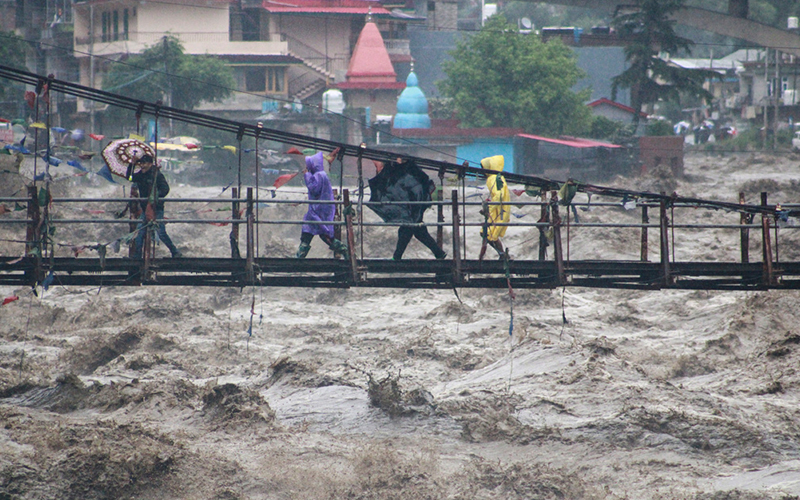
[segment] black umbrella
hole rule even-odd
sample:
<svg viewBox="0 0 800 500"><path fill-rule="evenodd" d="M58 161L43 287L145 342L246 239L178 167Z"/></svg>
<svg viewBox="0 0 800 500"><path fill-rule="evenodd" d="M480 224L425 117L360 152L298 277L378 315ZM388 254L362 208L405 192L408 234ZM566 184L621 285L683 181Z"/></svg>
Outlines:
<svg viewBox="0 0 800 500"><path fill-rule="evenodd" d="M431 201L431 193L435 188L435 184L412 160L400 163L387 163L383 169L374 177L368 180L371 193L369 202ZM422 222L424 213L432 204L386 205L368 206L386 222L397 223L417 223Z"/></svg>

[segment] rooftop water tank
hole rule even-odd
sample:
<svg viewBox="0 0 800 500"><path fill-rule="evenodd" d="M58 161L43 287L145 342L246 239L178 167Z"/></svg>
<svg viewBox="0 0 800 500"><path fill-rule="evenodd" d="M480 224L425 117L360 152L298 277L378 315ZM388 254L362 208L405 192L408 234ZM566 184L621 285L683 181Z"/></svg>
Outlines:
<svg viewBox="0 0 800 500"><path fill-rule="evenodd" d="M322 102L323 112L328 113L335 113L339 114L343 113L345 106L343 95L341 91L337 89L329 89L322 94Z"/></svg>

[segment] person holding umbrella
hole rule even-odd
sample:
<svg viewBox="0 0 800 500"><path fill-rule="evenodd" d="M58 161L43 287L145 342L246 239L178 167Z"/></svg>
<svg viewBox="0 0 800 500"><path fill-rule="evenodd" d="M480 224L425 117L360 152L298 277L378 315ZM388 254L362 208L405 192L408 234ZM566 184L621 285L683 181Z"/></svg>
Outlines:
<svg viewBox="0 0 800 500"><path fill-rule="evenodd" d="M397 244L391 260L400 261L411 239L415 238L430 250L436 259L444 259L447 254L430 234L423 222L424 213L432 204L431 194L435 189L435 183L413 162L399 159L395 162L386 163L373 160L378 175L368 180L371 192L370 201L377 204L368 206L387 223L399 223ZM382 205L379 202L429 202L421 204L404 204Z"/></svg>
<svg viewBox="0 0 800 500"><path fill-rule="evenodd" d="M174 244L166 231L164 221L164 200L170 189L166 179L158 167L154 168L154 159L150 154L145 154L138 159L136 164L140 169L132 175L131 179L137 188L139 196L147 200L140 202L142 211L141 220L138 225L135 240L134 258L142 258L146 227L150 222L157 220L156 229L159 238L169 249L173 258L179 258L183 255Z"/></svg>

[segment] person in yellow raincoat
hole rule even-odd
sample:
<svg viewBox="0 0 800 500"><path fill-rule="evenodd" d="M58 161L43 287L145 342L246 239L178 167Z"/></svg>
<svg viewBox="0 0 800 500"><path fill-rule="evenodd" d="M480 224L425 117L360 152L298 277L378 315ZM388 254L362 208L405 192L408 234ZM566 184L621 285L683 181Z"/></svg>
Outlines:
<svg viewBox="0 0 800 500"><path fill-rule="evenodd" d="M504 164L504 158L501 154L481 159L481 168L492 170L499 173L487 177L486 184L490 194L488 202L500 202L505 204L499 205L490 205L489 208L487 233L480 251L479 260L483 259L488 243L497 251L501 258L506 255L500 238L505 235L508 226L499 226L495 224L509 222L511 213L509 204L510 194L504 177L499 172L503 172ZM483 238L483 229L480 234Z"/></svg>

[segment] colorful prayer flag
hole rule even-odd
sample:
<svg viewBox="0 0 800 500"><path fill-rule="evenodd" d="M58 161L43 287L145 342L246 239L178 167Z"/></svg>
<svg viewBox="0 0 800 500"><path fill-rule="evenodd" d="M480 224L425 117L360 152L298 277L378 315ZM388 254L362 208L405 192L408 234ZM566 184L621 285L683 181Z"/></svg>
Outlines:
<svg viewBox="0 0 800 500"><path fill-rule="evenodd" d="M4 299L2 303L3 306L8 304L17 300L19 300L19 297L17 296L9 296Z"/></svg>

